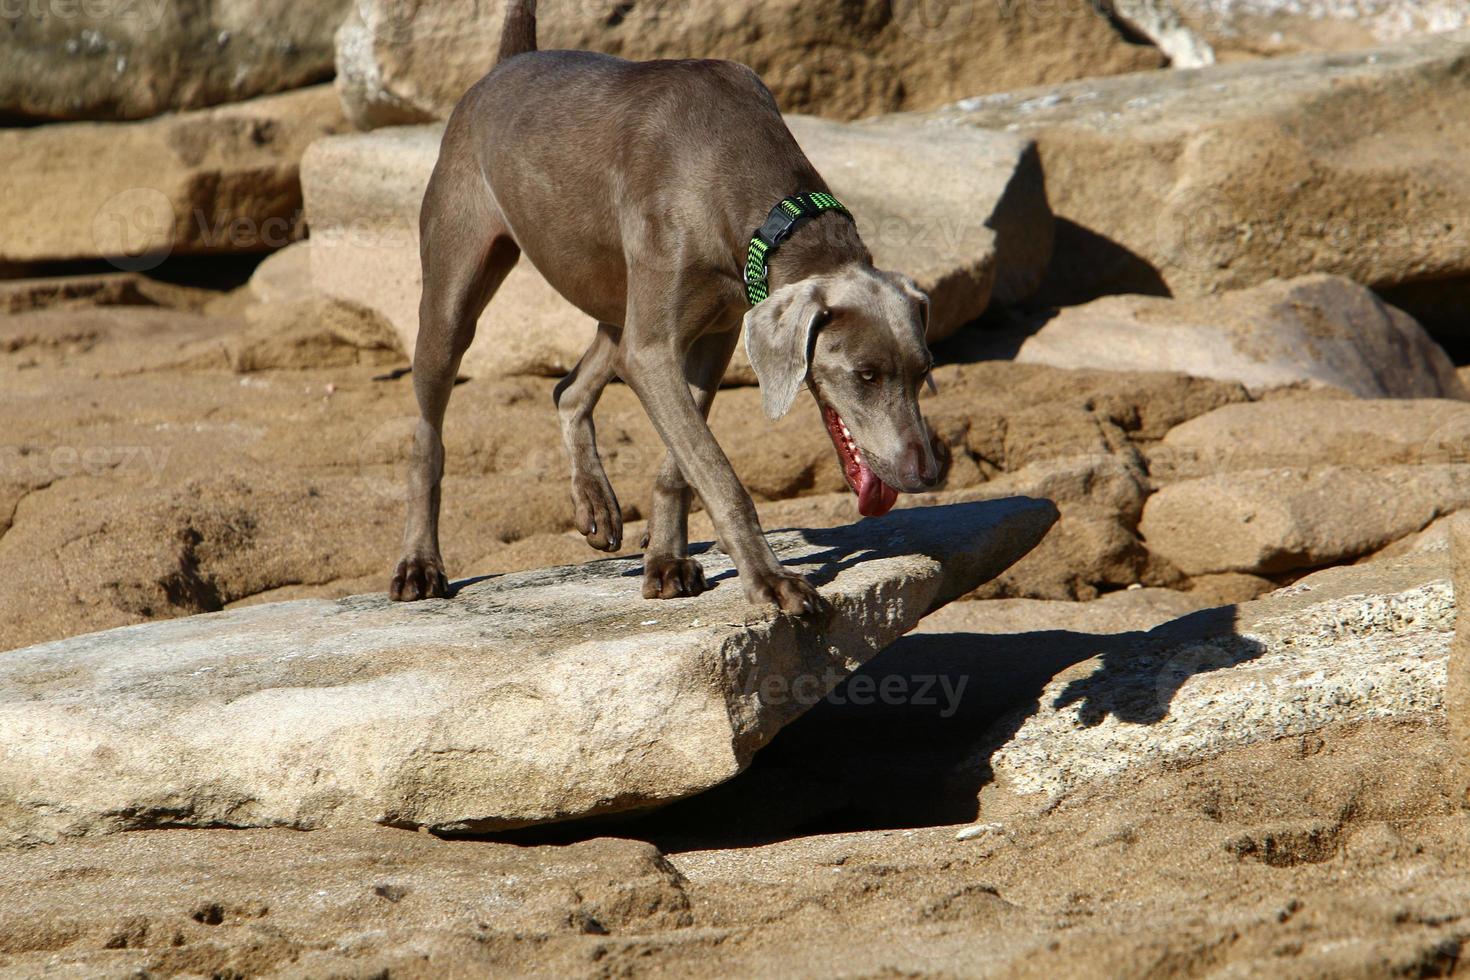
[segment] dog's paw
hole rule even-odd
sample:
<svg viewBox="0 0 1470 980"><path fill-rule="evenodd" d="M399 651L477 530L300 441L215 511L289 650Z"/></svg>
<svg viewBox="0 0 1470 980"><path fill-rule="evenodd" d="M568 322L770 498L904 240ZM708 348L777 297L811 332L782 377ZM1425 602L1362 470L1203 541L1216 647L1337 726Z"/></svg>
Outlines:
<svg viewBox="0 0 1470 980"><path fill-rule="evenodd" d="M448 581L443 569L442 560L436 557L406 557L396 565L390 586L389 595L392 601L416 601L429 598L442 598L448 595Z"/></svg>
<svg viewBox="0 0 1470 980"><path fill-rule="evenodd" d="M784 613L800 616L818 618L826 615L830 607L818 592L800 575L782 572L767 574L753 580L746 587L747 598L753 604L773 604Z"/></svg>
<svg viewBox="0 0 1470 980"><path fill-rule="evenodd" d="M709 588L701 566L697 560L688 558L661 558L647 557L645 561L642 595L648 599L668 599L698 596Z"/></svg>
<svg viewBox="0 0 1470 980"><path fill-rule="evenodd" d="M615 552L621 549L623 529L620 506L611 485L602 473L595 476L578 476L573 478L572 491L576 527L584 536L591 547L600 551Z"/></svg>

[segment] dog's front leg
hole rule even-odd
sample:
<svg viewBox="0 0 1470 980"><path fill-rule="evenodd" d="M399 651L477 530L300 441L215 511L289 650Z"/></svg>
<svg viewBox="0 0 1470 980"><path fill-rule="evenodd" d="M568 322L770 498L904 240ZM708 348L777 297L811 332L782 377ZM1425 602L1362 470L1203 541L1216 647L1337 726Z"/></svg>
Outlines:
<svg viewBox="0 0 1470 980"><path fill-rule="evenodd" d="M622 375L636 393L665 444L684 481L699 493L712 519L720 542L735 564L749 602L774 604L789 614L814 614L823 607L821 597L805 579L784 569L766 542L752 501L708 427L704 411L685 378L685 353L667 332L648 341L626 344L622 357ZM662 536L650 542L649 556L658 560L652 568L646 564L645 595L649 586L648 572L676 556L686 536L687 490L677 499L671 499L679 487L671 482L663 508L656 503L650 533ZM721 337L726 361L738 333ZM660 513L669 514L677 506L679 521L660 521Z"/></svg>
<svg viewBox="0 0 1470 980"><path fill-rule="evenodd" d="M643 592L645 598L674 598L698 595L708 588L700 563L688 556L688 517L693 492L672 454L667 452L656 478L645 549ZM695 341L686 358L685 375L697 406L706 420L739 337L738 329L704 335Z"/></svg>

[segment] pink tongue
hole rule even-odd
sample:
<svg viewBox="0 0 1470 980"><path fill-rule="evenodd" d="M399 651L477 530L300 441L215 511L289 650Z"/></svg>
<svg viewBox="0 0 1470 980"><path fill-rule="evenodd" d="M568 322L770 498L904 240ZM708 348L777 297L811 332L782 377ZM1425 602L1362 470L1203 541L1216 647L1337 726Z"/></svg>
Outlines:
<svg viewBox="0 0 1470 980"><path fill-rule="evenodd" d="M861 515L867 517L881 517L893 508L899 493L882 482L865 463L860 463L858 475L858 508Z"/></svg>

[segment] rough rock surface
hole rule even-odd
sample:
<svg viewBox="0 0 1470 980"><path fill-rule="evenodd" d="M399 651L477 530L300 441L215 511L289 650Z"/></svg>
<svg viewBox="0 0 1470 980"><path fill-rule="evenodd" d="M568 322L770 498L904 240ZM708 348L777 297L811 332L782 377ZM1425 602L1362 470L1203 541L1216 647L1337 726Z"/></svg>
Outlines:
<svg viewBox="0 0 1470 980"><path fill-rule="evenodd" d="M1195 376L1237 381L1256 391L1292 384L1333 387L1363 398L1469 398L1449 357L1412 317L1378 299L1372 292L1346 279L1323 275L1269 283L1204 299L1176 300L1144 296L1113 296L1061 311L1021 345L1017 361L1070 368L1177 371Z"/></svg>
<svg viewBox="0 0 1470 980"><path fill-rule="evenodd" d="M1424 528L1440 516L1470 507L1470 464L1425 464L1368 468L1329 466L1307 469L1243 470L1169 484L1150 496L1138 527L1150 551L1163 557L1189 575L1234 572L1274 574L1344 562L1369 554Z"/></svg>
<svg viewBox="0 0 1470 980"><path fill-rule="evenodd" d="M286 246L303 232L298 165L307 144L346 125L330 86L321 86L239 104L130 123L80 123L0 130L0 158L5 160L8 193L0 205L0 264L107 258L123 269L152 269L167 255L257 253Z"/></svg>
<svg viewBox="0 0 1470 980"><path fill-rule="evenodd" d="M1035 546L1057 518L1050 502L1019 498L954 507L910 510L842 530L781 533L772 542L788 565L813 574L834 610L823 627L751 609L731 578L728 560L704 561L717 589L695 600L660 603L636 598L640 562L621 559L466 583L452 599L402 606L380 596L277 604L96 634L7 654L0 668L0 826L10 842L25 843L154 826L320 827L369 821L449 832L484 831L653 806L707 789L736 775L781 726L805 710L792 692L809 687L822 693L938 607L997 574Z"/></svg>
<svg viewBox="0 0 1470 980"><path fill-rule="evenodd" d="M1470 27L1470 6L1462 0L1263 0L1185 0L1177 6L1182 20L1212 42L1225 58L1262 55L1273 56L1301 51L1344 50L1370 47L1424 35L1450 32Z"/></svg>
<svg viewBox="0 0 1470 980"><path fill-rule="evenodd" d="M744 62L760 73L784 109L846 119L909 108L926 108L967 95L1157 67L1164 63L1158 50L1128 42L1090 0L1054 0L1043 5L972 3L931 6L923 3L826 0L737 0L681 0L677 3L619 4L606 0L542 0L539 10L540 48L593 50L635 59L712 57ZM464 91L491 68L499 39L503 2L362 0L337 36L338 83L351 116L363 128L444 119Z"/></svg>
<svg viewBox="0 0 1470 980"><path fill-rule="evenodd" d="M852 207L877 264L912 274L933 296L931 332L938 340L984 312L992 298L1013 303L1035 289L1051 255L1052 220L1033 146L1008 134L949 133L917 141L913 128L897 121L876 125L850 125L803 117L788 118L794 133L836 194ZM322 140L312 146L303 161L302 178L312 236L310 258L314 286L323 293L381 311L398 329L405 350L413 350L421 285L417 221L425 187L437 158L442 126L406 127ZM526 260L517 264L486 310L463 365L469 375L539 374L559 376L575 365L596 331L594 321L564 301Z"/></svg>
<svg viewBox="0 0 1470 980"><path fill-rule="evenodd" d="M317 294L311 282L310 241L298 241L269 255L254 270L248 284L252 299L262 303L277 303L313 299Z"/></svg>
<svg viewBox="0 0 1470 980"><path fill-rule="evenodd" d="M170 0L166 2L105 0L85 3L15 3L4 14L6 30L0 33L0 117L40 120L127 120L230 102L329 80L333 73L333 34L351 6L350 0Z"/></svg>
<svg viewBox="0 0 1470 980"><path fill-rule="evenodd" d="M1443 399L1340 399L1279 399L1226 406L1190 420L1170 430L1161 443L1147 450L1150 477L1159 482L1251 469L1306 468L1323 465L1368 466L1470 463L1470 403Z"/></svg>
<svg viewBox="0 0 1470 980"><path fill-rule="evenodd" d="M66 963L77 975L117 976L123 963L159 975L307 977L338 974L351 961L368 960L392 973L425 969L440 976L460 972L445 963L485 962L483 951L515 936L550 941L580 936L676 931L692 924L685 879L652 844L627 840L595 839L557 848L439 840L424 834L370 827L302 834L283 830L208 831L174 830L148 831L8 853L0 887L0 969L20 977L46 972L40 961L67 946ZM327 923L349 942L313 942Z"/></svg>
<svg viewBox="0 0 1470 980"><path fill-rule="evenodd" d="M1463 337L1464 280L1470 276L1470 228L1444 216L1470 213L1470 163L1456 148L1470 138L1470 116L1462 111L1470 85L1467 38L1462 33L1355 54L1306 55L1178 72L1115 77L969 99L927 115L935 126L976 126L1017 132L1037 138L1059 227L1056 262L1043 294L1050 302L1069 303L1124 292L1194 296L1317 272L1337 274L1380 290L1435 332Z"/></svg>
<svg viewBox="0 0 1470 980"><path fill-rule="evenodd" d="M1451 529L1451 550L1454 569L1454 586L1458 603L1458 619L1454 652L1451 661L1447 696L1451 738L1463 789L1461 803L1470 808L1470 522L1459 521Z"/></svg>
<svg viewBox="0 0 1470 980"><path fill-rule="evenodd" d="M1255 602L1196 613L1071 667L1051 679L1037 700L996 723L974 763L991 771L994 780L982 796L982 806L1000 812L1020 799L1053 800L1088 783L1153 763L1198 760L1237 746L1308 733L1326 726L1370 718L1411 717L1442 713L1455 616L1455 597L1447 553L1433 552L1395 561L1326 570Z"/></svg>

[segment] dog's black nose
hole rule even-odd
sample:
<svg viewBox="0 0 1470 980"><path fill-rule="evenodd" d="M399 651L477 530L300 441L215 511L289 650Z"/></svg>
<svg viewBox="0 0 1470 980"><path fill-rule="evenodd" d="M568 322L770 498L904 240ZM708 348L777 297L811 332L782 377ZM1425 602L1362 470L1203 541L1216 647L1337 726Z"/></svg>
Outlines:
<svg viewBox="0 0 1470 980"><path fill-rule="evenodd" d="M912 442L905 451L901 470L901 474L910 493L931 489L939 483L941 468L930 446L924 442Z"/></svg>

